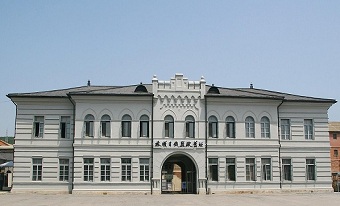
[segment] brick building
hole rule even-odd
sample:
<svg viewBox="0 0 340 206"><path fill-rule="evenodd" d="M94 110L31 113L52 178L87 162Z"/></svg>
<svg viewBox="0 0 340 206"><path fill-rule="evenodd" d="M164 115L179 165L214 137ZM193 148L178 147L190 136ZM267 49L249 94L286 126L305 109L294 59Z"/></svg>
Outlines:
<svg viewBox="0 0 340 206"><path fill-rule="evenodd" d="M331 165L331 170L333 178L340 172L340 160L339 156L340 146L340 122L330 122L329 125L329 133L330 143L331 149L330 147Z"/></svg>

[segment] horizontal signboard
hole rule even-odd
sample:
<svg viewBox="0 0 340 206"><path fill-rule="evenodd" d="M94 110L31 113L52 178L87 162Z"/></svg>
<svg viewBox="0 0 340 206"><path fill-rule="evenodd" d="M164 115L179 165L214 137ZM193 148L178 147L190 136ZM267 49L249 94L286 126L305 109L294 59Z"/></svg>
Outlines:
<svg viewBox="0 0 340 206"><path fill-rule="evenodd" d="M153 145L154 148L184 148L182 149L188 148L186 149L195 148L205 148L205 141L203 140L154 140Z"/></svg>

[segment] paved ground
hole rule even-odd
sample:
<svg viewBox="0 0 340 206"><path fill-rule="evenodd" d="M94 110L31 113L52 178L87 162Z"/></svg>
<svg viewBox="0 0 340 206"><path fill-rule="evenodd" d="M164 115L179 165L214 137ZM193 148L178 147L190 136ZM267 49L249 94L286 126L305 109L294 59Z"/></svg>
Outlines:
<svg viewBox="0 0 340 206"><path fill-rule="evenodd" d="M287 194L267 194L217 195L145 195L74 195L55 195L33 194L22 194L0 193L0 205L3 206L46 206L53 206L60 205L65 206L69 205L80 206L92 205L101 206L109 205L116 206L174 206L198 206L203 205L220 206L231 205L240 206L286 206L290 205L299 206L315 206L319 205L326 206L340 206L340 193L323 193L301 194L295 194L291 193Z"/></svg>

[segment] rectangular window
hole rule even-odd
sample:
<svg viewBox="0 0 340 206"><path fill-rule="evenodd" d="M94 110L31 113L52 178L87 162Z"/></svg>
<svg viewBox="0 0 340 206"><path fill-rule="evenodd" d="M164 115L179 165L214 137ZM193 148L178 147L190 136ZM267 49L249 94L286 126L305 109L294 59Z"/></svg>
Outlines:
<svg viewBox="0 0 340 206"><path fill-rule="evenodd" d="M226 158L226 180L231 181L236 181L236 171L235 158Z"/></svg>
<svg viewBox="0 0 340 206"><path fill-rule="evenodd" d="M59 159L59 181L69 181L69 159Z"/></svg>
<svg viewBox="0 0 340 206"><path fill-rule="evenodd" d="M286 181L292 181L292 170L291 159L282 159L282 170L283 180Z"/></svg>
<svg viewBox="0 0 340 206"><path fill-rule="evenodd" d="M285 140L289 140L291 139L290 136L290 120L288 119L281 119L281 139Z"/></svg>
<svg viewBox="0 0 340 206"><path fill-rule="evenodd" d="M306 159L306 176L307 180L316 180L315 165L315 159Z"/></svg>
<svg viewBox="0 0 340 206"><path fill-rule="evenodd" d="M71 133L70 124L70 117L68 116L62 116L60 120L60 138L64 138L69 139L71 134L69 133Z"/></svg>
<svg viewBox="0 0 340 206"><path fill-rule="evenodd" d="M209 180L212 181L218 181L218 158L209 158Z"/></svg>
<svg viewBox="0 0 340 206"><path fill-rule="evenodd" d="M174 122L165 121L165 137L174 138Z"/></svg>
<svg viewBox="0 0 340 206"><path fill-rule="evenodd" d="M92 121L86 121L84 122L85 130L85 136L88 137L94 137L94 131L93 133L94 126L94 122Z"/></svg>
<svg viewBox="0 0 340 206"><path fill-rule="evenodd" d="M195 131L194 133L195 129L195 122L186 122L186 137L193 138L195 137Z"/></svg>
<svg viewBox="0 0 340 206"><path fill-rule="evenodd" d="M110 158L102 158L100 159L101 165L101 181L110 181Z"/></svg>
<svg viewBox="0 0 340 206"><path fill-rule="evenodd" d="M94 159L92 158L84 158L84 181L91 182L93 181L93 177L94 165Z"/></svg>
<svg viewBox="0 0 340 206"><path fill-rule="evenodd" d="M140 137L149 137L149 121L140 121Z"/></svg>
<svg viewBox="0 0 340 206"><path fill-rule="evenodd" d="M216 138L218 138L218 123L216 122L209 122L209 137Z"/></svg>
<svg viewBox="0 0 340 206"><path fill-rule="evenodd" d="M246 181L256 181L256 177L255 158L246 158Z"/></svg>
<svg viewBox="0 0 340 206"><path fill-rule="evenodd" d="M338 150L335 149L334 152L334 157L338 157Z"/></svg>
<svg viewBox="0 0 340 206"><path fill-rule="evenodd" d="M149 159L147 158L141 158L139 159L140 163L140 181L149 181Z"/></svg>
<svg viewBox="0 0 340 206"><path fill-rule="evenodd" d="M42 179L42 158L33 158L32 161L32 181L41 181Z"/></svg>
<svg viewBox="0 0 340 206"><path fill-rule="evenodd" d="M271 179L271 158L262 158L261 160L262 176L262 180L265 181L270 181Z"/></svg>
<svg viewBox="0 0 340 206"><path fill-rule="evenodd" d="M335 139L336 141L337 137L337 133L333 133L333 139Z"/></svg>
<svg viewBox="0 0 340 206"><path fill-rule="evenodd" d="M34 118L33 129L34 133L34 137L38 138L42 138L44 133L44 116L35 116Z"/></svg>
<svg viewBox="0 0 340 206"><path fill-rule="evenodd" d="M310 140L314 139L313 138L313 120L311 119L305 119L304 121L304 125L305 139Z"/></svg>
<svg viewBox="0 0 340 206"><path fill-rule="evenodd" d="M122 121L122 137L131 137L131 121Z"/></svg>
<svg viewBox="0 0 340 206"><path fill-rule="evenodd" d="M122 158L121 161L121 169L122 169L121 173L122 177L122 181L131 181L131 158Z"/></svg>
<svg viewBox="0 0 340 206"><path fill-rule="evenodd" d="M111 131L110 124L112 122L108 121L101 121L101 136L104 137L108 137L112 136L110 135Z"/></svg>
<svg viewBox="0 0 340 206"><path fill-rule="evenodd" d="M227 122L226 125L226 129L227 137L231 138L235 138L235 122Z"/></svg>

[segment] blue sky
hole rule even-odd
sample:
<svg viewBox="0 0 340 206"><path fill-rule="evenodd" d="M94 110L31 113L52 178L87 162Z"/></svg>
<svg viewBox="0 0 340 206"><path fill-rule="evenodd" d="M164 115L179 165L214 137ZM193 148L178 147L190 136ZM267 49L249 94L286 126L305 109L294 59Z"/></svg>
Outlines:
<svg viewBox="0 0 340 206"><path fill-rule="evenodd" d="M15 106L5 95L11 93L40 91L73 87L85 85L90 78L92 85L126 85L150 82L155 73L160 80L169 80L176 73L182 73L191 80L199 80L201 76L205 77L208 84L213 84L224 87L248 87L251 82L258 88L310 96L329 98L340 100L339 82L340 64L340 1L301 0L297 1L216 1L193 1L185 0L175 1L152 0L144 1L135 0L123 1L61 1L0 1L0 115L0 136L14 134ZM340 121L340 103L331 106L329 117L331 121Z"/></svg>

